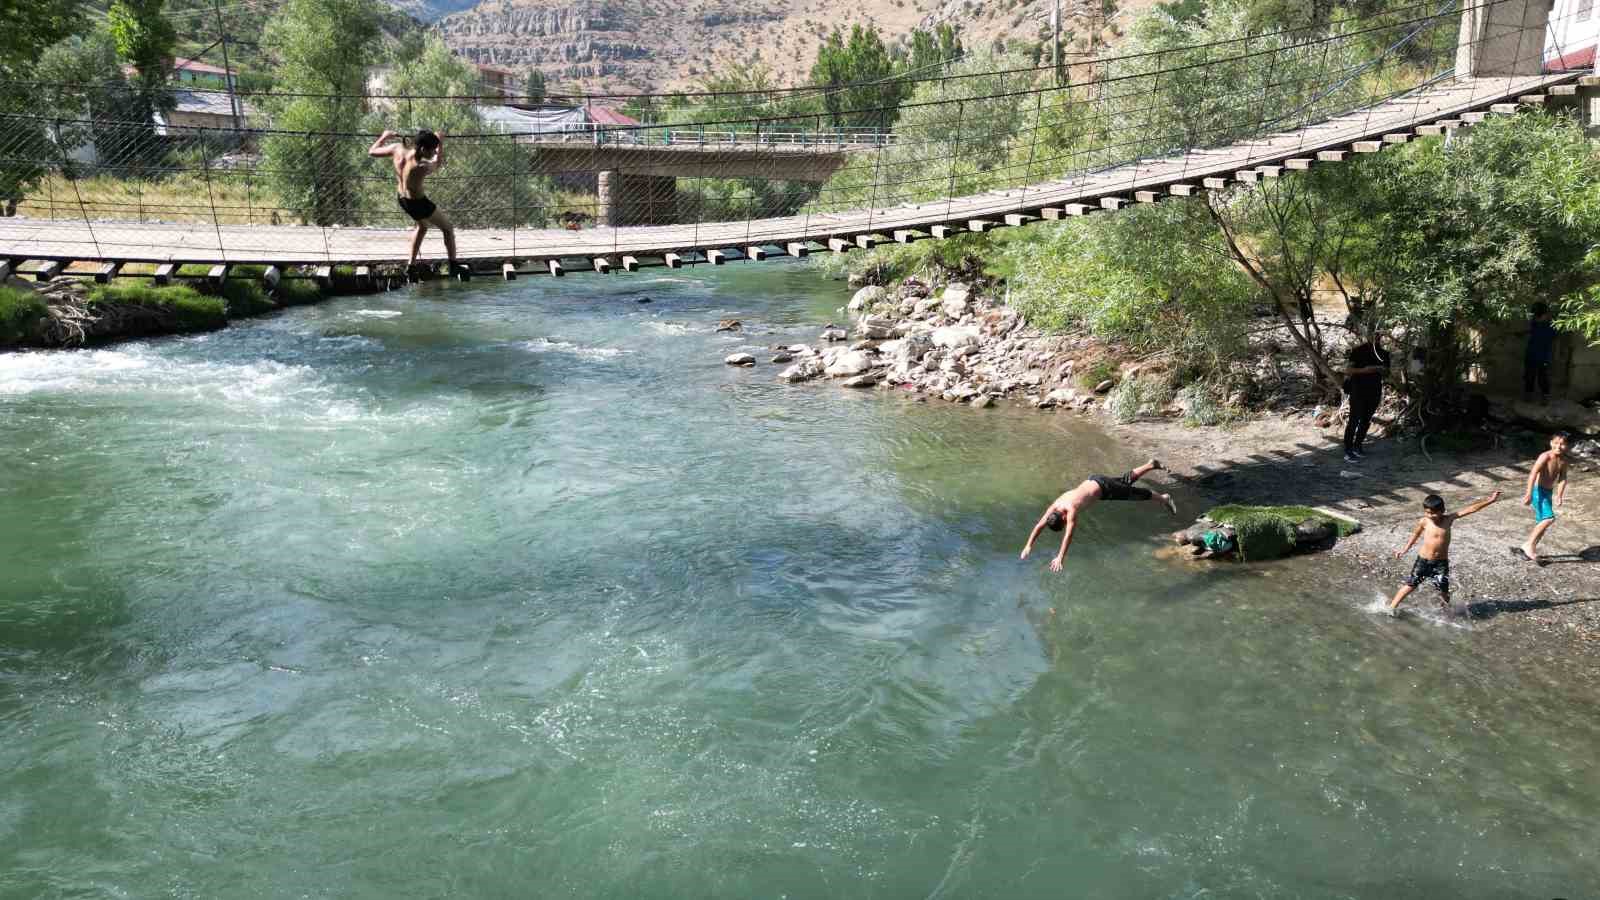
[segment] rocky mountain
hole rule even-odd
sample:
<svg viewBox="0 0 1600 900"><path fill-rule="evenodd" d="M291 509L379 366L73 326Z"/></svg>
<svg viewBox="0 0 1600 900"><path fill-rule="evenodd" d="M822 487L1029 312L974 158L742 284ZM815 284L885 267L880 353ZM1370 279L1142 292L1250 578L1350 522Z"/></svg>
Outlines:
<svg viewBox="0 0 1600 900"><path fill-rule="evenodd" d="M810 69L818 46L834 26L871 25L888 41L907 40L912 29L950 22L960 25L968 48L1004 41L1007 47L1048 54L1051 12L1057 0L817 0L800 5L771 0L483 0L473 7L438 17L432 25L458 54L475 62L501 66L520 73L533 66L543 71L552 91L642 91L690 88L712 73L764 65L781 85L798 83ZM1155 0L1129 0L1119 9L1114 0L1061 0L1064 45L1086 51L1093 33L1095 42L1112 41L1133 10L1149 6ZM417 6L416 15L424 16L423 7L445 8L465 0L399 0Z"/></svg>

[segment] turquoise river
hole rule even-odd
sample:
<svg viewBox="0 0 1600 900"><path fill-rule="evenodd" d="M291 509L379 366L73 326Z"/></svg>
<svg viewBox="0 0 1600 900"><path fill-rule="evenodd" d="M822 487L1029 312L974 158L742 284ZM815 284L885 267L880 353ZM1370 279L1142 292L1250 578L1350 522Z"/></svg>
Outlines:
<svg viewBox="0 0 1600 900"><path fill-rule="evenodd" d="M429 286L301 308L204 336L136 342L82 352L0 354L0 898L1571 898L1600 896L1600 703L1568 684L1570 658L1509 653L1491 630L1374 615L1372 597L1341 592L1329 561L1203 568L1155 555L1173 521L1150 506L1094 509L1062 575L1016 555L1041 506L1071 481L1139 461L1089 421L1016 409L979 409L775 380L776 367L728 368L725 354L813 338L849 293L798 266ZM715 333L722 317L745 320L745 336Z"/></svg>

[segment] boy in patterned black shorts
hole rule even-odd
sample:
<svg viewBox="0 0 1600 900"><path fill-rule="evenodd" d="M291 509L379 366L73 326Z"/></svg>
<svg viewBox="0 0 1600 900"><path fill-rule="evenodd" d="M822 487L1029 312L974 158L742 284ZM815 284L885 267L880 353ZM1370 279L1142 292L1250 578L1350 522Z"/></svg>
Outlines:
<svg viewBox="0 0 1600 900"><path fill-rule="evenodd" d="M1405 545L1393 555L1398 560L1421 538L1422 544L1410 575L1405 579L1389 604L1390 615L1398 615L1398 608L1402 601L1425 580L1432 580L1440 593L1439 607L1448 609L1450 602L1449 564L1448 554L1453 524L1460 519L1480 511L1498 500L1502 493L1496 490L1486 499L1470 504L1457 513L1446 514L1443 499L1430 493L1423 501L1424 515L1418 522Z"/></svg>

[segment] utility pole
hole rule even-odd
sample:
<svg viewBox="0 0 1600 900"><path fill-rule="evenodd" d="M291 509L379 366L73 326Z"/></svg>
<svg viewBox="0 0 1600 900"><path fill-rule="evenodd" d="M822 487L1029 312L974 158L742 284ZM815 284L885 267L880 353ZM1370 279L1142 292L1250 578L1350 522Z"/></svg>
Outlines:
<svg viewBox="0 0 1600 900"><path fill-rule="evenodd" d="M1055 83L1059 88L1063 83L1063 62L1061 47L1061 5L1060 0L1055 0L1051 17L1052 39L1052 63L1054 70Z"/></svg>
<svg viewBox="0 0 1600 900"><path fill-rule="evenodd" d="M220 9L219 0L213 0L213 5L219 31L219 39L223 55L225 75L225 83L229 99L231 116L236 134L241 131L240 112L239 104L235 94L235 84L228 53L228 36Z"/></svg>

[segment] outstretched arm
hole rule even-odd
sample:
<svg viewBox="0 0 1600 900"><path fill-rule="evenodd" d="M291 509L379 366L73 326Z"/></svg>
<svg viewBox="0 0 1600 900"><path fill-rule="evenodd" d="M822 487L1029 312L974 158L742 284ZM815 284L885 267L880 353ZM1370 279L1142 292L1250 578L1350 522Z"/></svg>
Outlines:
<svg viewBox="0 0 1600 900"><path fill-rule="evenodd" d="M1568 482L1568 473L1570 469L1570 465L1563 468L1557 478L1557 485L1555 499L1555 507L1559 509L1563 505L1564 497Z"/></svg>
<svg viewBox="0 0 1600 900"><path fill-rule="evenodd" d="M1051 510L1047 509L1033 528L1019 558L1023 560L1027 558L1036 539L1039 534L1045 527Z"/></svg>
<svg viewBox="0 0 1600 900"><path fill-rule="evenodd" d="M1076 522L1076 516L1070 513L1065 520L1064 532L1060 549L1057 555L1051 562L1049 567L1051 571L1060 571L1066 554L1074 534Z"/></svg>
<svg viewBox="0 0 1600 900"><path fill-rule="evenodd" d="M1497 501L1500 497L1502 492L1496 489L1489 497L1464 507L1461 511L1454 515L1457 520L1469 516L1482 510Z"/></svg>
<svg viewBox="0 0 1600 900"><path fill-rule="evenodd" d="M369 148L368 153L369 157L387 157L392 155L397 145L386 145L388 141L396 136L394 132L385 129Z"/></svg>
<svg viewBox="0 0 1600 900"><path fill-rule="evenodd" d="M1424 523L1419 520L1409 538L1403 547L1394 553L1394 558L1398 559L1404 556L1415 544L1422 534L1424 529Z"/></svg>

